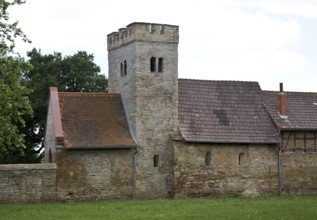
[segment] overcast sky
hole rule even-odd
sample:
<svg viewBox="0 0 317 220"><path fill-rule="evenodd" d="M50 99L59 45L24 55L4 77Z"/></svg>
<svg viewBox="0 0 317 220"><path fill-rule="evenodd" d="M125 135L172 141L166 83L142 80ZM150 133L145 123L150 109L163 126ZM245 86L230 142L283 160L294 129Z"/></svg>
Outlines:
<svg viewBox="0 0 317 220"><path fill-rule="evenodd" d="M17 50L23 55L34 47L42 50L42 54L60 52L64 55L71 55L81 50L94 54L96 64L100 66L103 74L108 75L107 52L106 42L108 34L133 22L144 22L180 25L179 64L179 78L191 78L196 79L258 81L262 89L269 90L278 90L279 82L284 82L284 89L290 91L308 91L317 92L317 0L184 0L180 1L164 0L156 1L140 0L27 0L26 4L13 7L10 11L10 17L20 22L20 26L32 41L31 45L18 44Z"/></svg>

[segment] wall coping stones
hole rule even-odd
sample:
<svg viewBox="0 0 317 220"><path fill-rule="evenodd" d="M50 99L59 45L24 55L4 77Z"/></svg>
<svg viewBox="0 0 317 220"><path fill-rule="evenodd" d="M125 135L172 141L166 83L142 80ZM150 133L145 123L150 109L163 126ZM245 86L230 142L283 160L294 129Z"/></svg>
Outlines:
<svg viewBox="0 0 317 220"><path fill-rule="evenodd" d="M44 163L42 164L6 164L0 165L0 171L11 170L56 170L57 168L57 167L56 163Z"/></svg>

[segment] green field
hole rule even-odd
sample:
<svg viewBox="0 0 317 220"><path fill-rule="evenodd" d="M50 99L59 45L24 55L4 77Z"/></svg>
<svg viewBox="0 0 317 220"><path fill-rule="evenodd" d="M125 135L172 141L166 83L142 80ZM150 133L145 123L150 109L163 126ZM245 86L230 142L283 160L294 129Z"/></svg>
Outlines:
<svg viewBox="0 0 317 220"><path fill-rule="evenodd" d="M79 202L50 203L32 204L0 204L0 219L25 220L30 219L34 220L41 219L47 220L52 219L63 219L67 220L78 219L87 219L91 220L98 219L185 219L244 219L292 219L296 220L303 219L307 220L317 219L317 196L284 196L282 197L230 198L210 198L202 199L174 200L141 200L119 201L101 201Z"/></svg>

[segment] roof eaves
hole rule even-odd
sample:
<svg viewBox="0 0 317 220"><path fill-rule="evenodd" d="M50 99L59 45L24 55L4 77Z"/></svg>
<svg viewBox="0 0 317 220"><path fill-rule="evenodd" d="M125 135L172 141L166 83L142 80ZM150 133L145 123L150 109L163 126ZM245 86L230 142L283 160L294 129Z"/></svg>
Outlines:
<svg viewBox="0 0 317 220"><path fill-rule="evenodd" d="M200 143L221 144L276 144L280 142L277 140L273 141L237 141L225 140L221 141L217 140L218 141L212 140L196 140L190 139L192 140L186 140L185 138L185 142L192 143Z"/></svg>
<svg viewBox="0 0 317 220"><path fill-rule="evenodd" d="M279 130L284 131L317 131L317 128L291 128L279 127Z"/></svg>
<svg viewBox="0 0 317 220"><path fill-rule="evenodd" d="M111 146L93 147L66 147L67 150L106 150L123 149L130 149L137 148L137 145L111 145Z"/></svg>

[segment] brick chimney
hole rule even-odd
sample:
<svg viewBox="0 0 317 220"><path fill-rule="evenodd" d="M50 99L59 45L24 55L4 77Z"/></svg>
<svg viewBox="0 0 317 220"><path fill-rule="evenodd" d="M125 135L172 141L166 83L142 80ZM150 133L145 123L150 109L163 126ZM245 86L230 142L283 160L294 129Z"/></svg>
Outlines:
<svg viewBox="0 0 317 220"><path fill-rule="evenodd" d="M280 83L280 90L278 94L278 111L282 118L283 117L287 117L287 112L286 99L286 95L284 91L283 90L283 83Z"/></svg>

